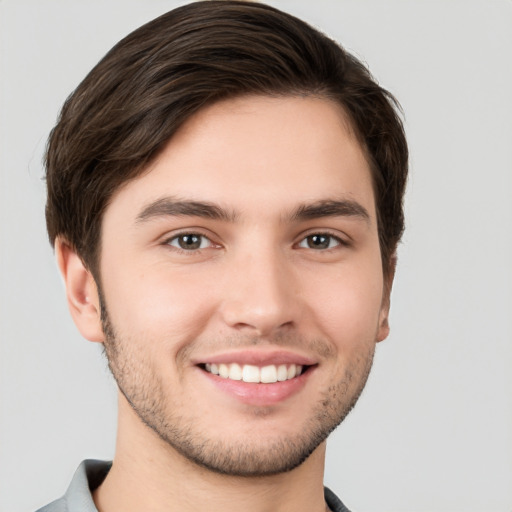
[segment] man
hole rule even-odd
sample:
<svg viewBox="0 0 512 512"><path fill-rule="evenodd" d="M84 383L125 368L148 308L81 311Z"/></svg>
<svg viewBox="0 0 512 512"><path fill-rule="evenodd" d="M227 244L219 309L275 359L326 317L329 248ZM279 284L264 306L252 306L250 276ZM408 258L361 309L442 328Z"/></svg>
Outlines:
<svg viewBox="0 0 512 512"><path fill-rule="evenodd" d="M70 96L49 139L47 158L47 226L66 286L70 312L84 338L102 343L119 390L118 437L114 462L85 461L79 468L65 496L41 511L186 511L197 510L303 511L348 510L322 483L326 437L349 413L366 383L376 343L388 335L389 296L394 272L396 247L403 230L402 200L407 172L407 143L391 96L377 85L362 65L332 41L296 18L264 5L247 2L215 1L194 3L171 11L130 34L110 51Z"/></svg>

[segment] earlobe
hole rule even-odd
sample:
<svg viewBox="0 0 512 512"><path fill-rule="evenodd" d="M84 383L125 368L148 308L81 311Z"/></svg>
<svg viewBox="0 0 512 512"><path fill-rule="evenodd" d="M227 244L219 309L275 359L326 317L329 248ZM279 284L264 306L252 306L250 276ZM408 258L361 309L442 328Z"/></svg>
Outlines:
<svg viewBox="0 0 512 512"><path fill-rule="evenodd" d="M381 317L379 321L379 328L377 333L376 340L378 342L380 342L384 340L388 337L390 331L388 319L388 315L387 311L381 313Z"/></svg>
<svg viewBox="0 0 512 512"><path fill-rule="evenodd" d="M384 277L384 287L379 322L379 326L376 338L377 342L383 341L388 337L390 330L389 322L390 300L391 291L394 278L397 259L396 254L393 254L389 262L389 268L387 273Z"/></svg>
<svg viewBox="0 0 512 512"><path fill-rule="evenodd" d="M104 337L101 321L101 313L99 296L95 280L90 272L84 265L81 259L68 242L58 237L55 243L55 251L58 265L64 280L68 305L72 317L81 334L90 341L99 342L104 342Z"/></svg>

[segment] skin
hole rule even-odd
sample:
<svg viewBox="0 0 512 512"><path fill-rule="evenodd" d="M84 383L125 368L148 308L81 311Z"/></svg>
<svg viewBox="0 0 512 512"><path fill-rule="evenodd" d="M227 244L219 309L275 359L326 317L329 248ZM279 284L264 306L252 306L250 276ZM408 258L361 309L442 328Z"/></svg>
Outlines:
<svg viewBox="0 0 512 512"><path fill-rule="evenodd" d="M57 258L65 279L70 309L77 325L87 340L105 342L109 363L120 388L118 438L113 468L93 497L100 512L147 510L185 511L202 509L207 502L209 511L239 510L241 502L247 511L325 511L322 486L326 436L349 412L366 382L376 343L388 336L388 297L383 277L370 168L342 110L331 101L310 97L273 98L254 96L219 102L197 113L177 133L145 174L118 190L105 212L102 226L101 271L101 300L96 282L69 245L62 238L56 242ZM309 369L301 378L304 382L290 394L276 400L264 391L262 398L241 398L235 391L221 389L202 365L218 357L229 363L238 358L274 358L284 353L286 358L307 358ZM204 208L190 213L190 202L213 204L222 215L204 217ZM186 246L183 235L196 235L200 248ZM329 211L318 206L336 204Z"/></svg>

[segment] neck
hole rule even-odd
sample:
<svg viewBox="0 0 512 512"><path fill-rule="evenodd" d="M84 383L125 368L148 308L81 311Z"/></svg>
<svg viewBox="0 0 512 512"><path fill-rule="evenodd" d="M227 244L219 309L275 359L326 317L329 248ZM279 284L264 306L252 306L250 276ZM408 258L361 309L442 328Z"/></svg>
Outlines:
<svg viewBox="0 0 512 512"><path fill-rule="evenodd" d="M116 453L111 470L102 484L94 493L93 497L99 512L112 512L119 510L130 512L149 510L156 512L186 512L206 509L210 512L235 512L243 508L244 512L312 512L325 512L326 507L323 495L323 475L325 452L325 443L321 444L302 465L288 472L265 477L237 477L219 474L203 468L185 458L161 439L148 427L141 422L123 397L120 401L120 412Z"/></svg>

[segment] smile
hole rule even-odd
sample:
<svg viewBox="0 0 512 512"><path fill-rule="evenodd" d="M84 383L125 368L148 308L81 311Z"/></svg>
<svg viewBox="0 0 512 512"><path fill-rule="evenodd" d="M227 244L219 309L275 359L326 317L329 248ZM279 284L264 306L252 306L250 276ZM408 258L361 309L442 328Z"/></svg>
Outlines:
<svg viewBox="0 0 512 512"><path fill-rule="evenodd" d="M203 368L211 374L216 375L222 378L249 383L271 383L287 381L299 376L303 373L303 366L294 364L267 365L261 367L254 365L245 364L241 365L237 363L226 364L206 363Z"/></svg>

